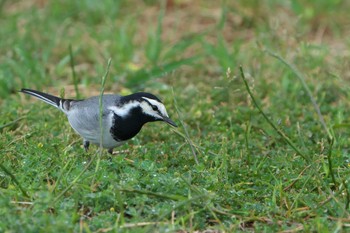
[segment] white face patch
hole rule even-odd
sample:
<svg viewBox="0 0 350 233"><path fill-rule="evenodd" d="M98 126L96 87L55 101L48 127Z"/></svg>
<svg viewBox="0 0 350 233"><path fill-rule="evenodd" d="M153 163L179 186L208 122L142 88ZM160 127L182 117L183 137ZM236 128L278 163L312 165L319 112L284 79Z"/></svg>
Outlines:
<svg viewBox="0 0 350 233"><path fill-rule="evenodd" d="M136 107L139 106L140 106L140 102L136 101L132 101L127 103L123 106L121 107L112 106L108 108L108 109L112 111L117 115L121 117L123 117L127 116L130 112L131 109Z"/></svg>
<svg viewBox="0 0 350 233"><path fill-rule="evenodd" d="M168 115L164 105L161 103L153 99L147 98L145 97L141 97L144 99L148 101L150 103L144 102L141 103L141 107L144 113L155 117L161 119L163 119L163 115L164 116L168 117ZM152 109L152 105L151 107L150 104L157 107L159 111L159 112ZM159 113L160 111L160 115Z"/></svg>

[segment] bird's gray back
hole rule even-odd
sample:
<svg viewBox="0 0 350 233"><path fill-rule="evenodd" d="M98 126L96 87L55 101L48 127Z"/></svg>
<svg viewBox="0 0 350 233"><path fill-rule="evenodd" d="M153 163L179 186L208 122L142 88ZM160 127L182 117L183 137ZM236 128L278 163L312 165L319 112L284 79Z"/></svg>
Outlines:
<svg viewBox="0 0 350 233"><path fill-rule="evenodd" d="M99 96L95 96L82 100L72 102L71 109L82 109L87 108L92 110L96 110L96 108L97 108L99 112L100 105L99 107ZM121 96L112 94L104 94L102 98L103 108L104 110L107 109L107 106L111 106L114 105L120 100Z"/></svg>

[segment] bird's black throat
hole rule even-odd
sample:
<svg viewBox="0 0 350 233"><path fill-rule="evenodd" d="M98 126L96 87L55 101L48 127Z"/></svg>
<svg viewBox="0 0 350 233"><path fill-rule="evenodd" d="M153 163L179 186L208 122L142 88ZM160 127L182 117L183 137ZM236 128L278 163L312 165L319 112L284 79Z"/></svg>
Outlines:
<svg viewBox="0 0 350 233"><path fill-rule="evenodd" d="M157 119L151 116L147 115L143 113L141 107L137 107L132 109L131 109L128 115L123 117L120 116L114 113L113 118L113 125L110 130L112 136L114 140L119 141L124 141L132 138L138 134L144 124L148 122L157 121Z"/></svg>

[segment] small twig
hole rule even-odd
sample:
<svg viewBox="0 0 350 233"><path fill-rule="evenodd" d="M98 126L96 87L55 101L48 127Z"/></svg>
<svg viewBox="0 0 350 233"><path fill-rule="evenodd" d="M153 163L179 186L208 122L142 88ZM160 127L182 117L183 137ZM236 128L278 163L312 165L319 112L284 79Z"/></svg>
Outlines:
<svg viewBox="0 0 350 233"><path fill-rule="evenodd" d="M293 233L300 232L304 230L304 226L301 224L300 224L296 227L291 229L280 231L278 232L281 233Z"/></svg>
<svg viewBox="0 0 350 233"><path fill-rule="evenodd" d="M130 188L116 188L116 190L123 192L135 193L142 194L150 196L152 196L160 198L167 199L175 201L182 201L187 199L183 196L175 195L162 194L149 191L136 189Z"/></svg>
<svg viewBox="0 0 350 233"><path fill-rule="evenodd" d="M336 192L332 191L330 192L328 197L317 205L315 208L315 209L319 209L320 208L332 200L333 200L338 204L340 208L347 217L349 217L350 215L347 210L347 209L342 206L340 202L336 197L337 196L343 192L343 188L344 189L348 188L345 186L341 188ZM345 192L347 192L346 190Z"/></svg>
<svg viewBox="0 0 350 233"><path fill-rule="evenodd" d="M344 218L329 216L327 216L328 219L339 222L343 222L350 223L350 219L348 218Z"/></svg>
<svg viewBox="0 0 350 233"><path fill-rule="evenodd" d="M165 222L138 222L136 223L126 223L117 227L102 228L97 230L96 232L103 232L101 233L107 232L111 232L112 230L116 230L115 231L119 228L124 229L122 228L127 228L142 227L152 225L169 224L171 223Z"/></svg>
<svg viewBox="0 0 350 233"><path fill-rule="evenodd" d="M139 227L151 225L167 224L170 224L166 222L139 222L137 223L125 223L125 224L120 226L120 228L128 228Z"/></svg>
<svg viewBox="0 0 350 233"><path fill-rule="evenodd" d="M240 71L242 79L245 85L247 91L252 100L252 101L255 106L274 130L282 137L287 144L291 146L294 151L303 158L306 162L310 162L308 157L301 152L294 144L284 133L281 129L277 128L277 127L269 118L260 107L257 102L251 91L244 74L242 66L240 66Z"/></svg>
<svg viewBox="0 0 350 233"><path fill-rule="evenodd" d="M295 180L289 185L283 189L283 191L287 191L288 190L292 187L293 187L296 182L300 179L308 168L310 168L311 165L306 166L304 169L303 169Z"/></svg>
<svg viewBox="0 0 350 233"><path fill-rule="evenodd" d="M33 202L21 201L10 201L11 204L17 204L19 205L30 206L35 204Z"/></svg>
<svg viewBox="0 0 350 233"><path fill-rule="evenodd" d="M317 209L318 209L327 203L331 200L332 200L333 196L331 195L329 196L324 200L320 202L316 208Z"/></svg>

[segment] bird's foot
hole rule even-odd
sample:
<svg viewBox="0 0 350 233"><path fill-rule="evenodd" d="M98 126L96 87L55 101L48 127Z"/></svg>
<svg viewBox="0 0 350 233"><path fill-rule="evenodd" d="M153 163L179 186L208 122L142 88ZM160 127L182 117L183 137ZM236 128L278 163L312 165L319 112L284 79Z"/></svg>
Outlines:
<svg viewBox="0 0 350 233"><path fill-rule="evenodd" d="M90 144L90 142L86 140L84 140L83 143L83 145L86 153L88 151Z"/></svg>

